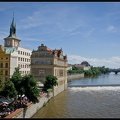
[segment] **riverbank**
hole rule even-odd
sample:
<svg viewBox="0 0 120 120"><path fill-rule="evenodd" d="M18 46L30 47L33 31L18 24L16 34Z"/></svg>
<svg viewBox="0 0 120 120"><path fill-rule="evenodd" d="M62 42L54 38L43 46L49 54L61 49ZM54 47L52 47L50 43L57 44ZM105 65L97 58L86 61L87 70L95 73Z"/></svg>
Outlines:
<svg viewBox="0 0 120 120"><path fill-rule="evenodd" d="M70 81L75 79L84 78L84 73L80 73L82 74L73 74L67 75L67 81L70 82Z"/></svg>
<svg viewBox="0 0 120 120"><path fill-rule="evenodd" d="M50 99L53 97L53 93L49 93L49 97L47 94L48 93L45 93L41 94L39 98L39 102L35 104L29 103L27 106L27 108L20 108L15 111L9 115L4 118L30 118L42 107L46 104L49 100Z"/></svg>

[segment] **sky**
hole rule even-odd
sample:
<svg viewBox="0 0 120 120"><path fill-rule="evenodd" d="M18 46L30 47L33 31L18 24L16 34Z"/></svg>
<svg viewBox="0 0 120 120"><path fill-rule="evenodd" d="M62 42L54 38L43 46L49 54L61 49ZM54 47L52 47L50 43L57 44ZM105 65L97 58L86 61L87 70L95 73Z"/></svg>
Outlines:
<svg viewBox="0 0 120 120"><path fill-rule="evenodd" d="M107 68L120 68L120 2L0 2L0 44L4 45L4 38L9 36L10 29L10 25L12 21L13 17L13 11L14 13L14 17L16 25L16 32L17 38L21 39L21 47L23 47L32 50L37 50L39 45L43 44L49 48L54 49L62 49L64 55L67 55L69 65L70 64L80 64L84 61L87 61L91 66L98 67L104 66Z"/></svg>

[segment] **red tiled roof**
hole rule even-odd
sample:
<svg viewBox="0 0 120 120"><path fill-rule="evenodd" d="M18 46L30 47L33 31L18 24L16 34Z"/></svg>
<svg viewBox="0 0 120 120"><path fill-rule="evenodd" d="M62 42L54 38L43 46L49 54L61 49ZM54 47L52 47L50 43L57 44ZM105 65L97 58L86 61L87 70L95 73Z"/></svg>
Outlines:
<svg viewBox="0 0 120 120"><path fill-rule="evenodd" d="M54 51L52 50L51 49L47 47L47 51Z"/></svg>

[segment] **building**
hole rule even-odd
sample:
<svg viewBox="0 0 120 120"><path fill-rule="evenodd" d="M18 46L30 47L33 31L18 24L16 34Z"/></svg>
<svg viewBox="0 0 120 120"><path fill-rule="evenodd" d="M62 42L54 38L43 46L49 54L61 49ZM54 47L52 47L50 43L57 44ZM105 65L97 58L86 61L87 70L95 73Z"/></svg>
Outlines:
<svg viewBox="0 0 120 120"><path fill-rule="evenodd" d="M91 68L90 64L86 61L84 61L80 64L75 64L71 66L75 66L75 67L80 69L87 70L91 69Z"/></svg>
<svg viewBox="0 0 120 120"><path fill-rule="evenodd" d="M2 75L1 75L4 81L5 80L9 78L13 75L15 68L16 67L20 67L20 71L22 75L30 73L30 62L31 62L30 58L32 51L33 50L29 50L25 48L23 48L20 46L21 40L17 38L16 33L16 25L14 21L14 15L13 18L10 28L10 33L8 37L4 38L4 46L0 45L0 71L2 71Z"/></svg>
<svg viewBox="0 0 120 120"><path fill-rule="evenodd" d="M63 53L62 49L57 50L55 49L56 50L51 50L51 49L45 46L43 45L45 44L41 44L41 46L39 46L37 50L33 50L32 52L31 59L31 72L34 76L37 81L40 82L44 83L45 81L45 77L50 74L56 76L58 80L58 86L55 86L54 89L54 96L56 95L67 88L67 66L68 68L67 63L67 56L64 56Z"/></svg>
<svg viewBox="0 0 120 120"><path fill-rule="evenodd" d="M1 44L0 47L0 75L4 81L8 79L10 76L10 54L7 54L7 51L5 51L3 46Z"/></svg>
<svg viewBox="0 0 120 120"><path fill-rule="evenodd" d="M72 70L72 64L68 64L68 66L67 70Z"/></svg>
<svg viewBox="0 0 120 120"><path fill-rule="evenodd" d="M91 67L90 64L86 61L84 61L80 64L84 66L84 70L88 70L92 68Z"/></svg>

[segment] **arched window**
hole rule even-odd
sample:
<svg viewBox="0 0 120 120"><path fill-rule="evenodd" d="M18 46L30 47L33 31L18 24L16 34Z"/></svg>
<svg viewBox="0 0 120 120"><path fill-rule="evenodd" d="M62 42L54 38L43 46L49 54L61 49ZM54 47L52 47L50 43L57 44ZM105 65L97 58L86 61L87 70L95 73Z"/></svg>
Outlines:
<svg viewBox="0 0 120 120"><path fill-rule="evenodd" d="M0 67L3 68L3 63L2 64L1 62Z"/></svg>
<svg viewBox="0 0 120 120"><path fill-rule="evenodd" d="M8 63L7 64L6 62L5 67L8 68Z"/></svg>

